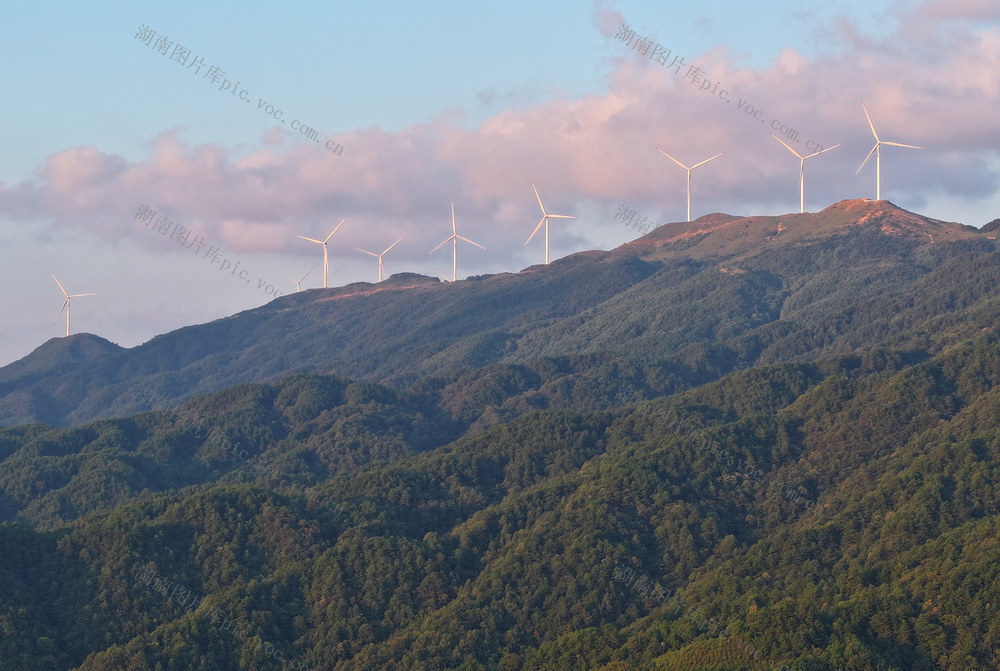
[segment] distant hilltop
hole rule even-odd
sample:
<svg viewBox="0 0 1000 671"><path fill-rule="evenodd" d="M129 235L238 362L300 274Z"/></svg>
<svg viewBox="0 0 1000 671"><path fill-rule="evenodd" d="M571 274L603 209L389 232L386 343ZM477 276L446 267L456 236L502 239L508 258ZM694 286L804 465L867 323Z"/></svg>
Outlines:
<svg viewBox="0 0 1000 671"><path fill-rule="evenodd" d="M129 350L87 333L49 341L23 359L0 369L0 424L40 421L61 426L177 405L194 395L216 391L238 383L275 380L295 372L328 373L398 386L474 367L583 354L605 354L641 362L685 366L710 377L775 356L776 351L802 358L857 347L875 337L868 331L858 334L849 317L881 301L888 305L917 282L956 282L975 263L989 269L998 263L994 231L927 218L881 200L842 200L817 213L739 217L716 212L690 222L666 224L609 252L587 251L523 270L446 283L416 273L400 273L379 284L359 282L341 287L301 291L229 317L160 335ZM885 337L905 337L901 323L883 323ZM966 259L946 277L938 278L939 269L963 254ZM939 342L959 336L960 329L940 335Z"/></svg>

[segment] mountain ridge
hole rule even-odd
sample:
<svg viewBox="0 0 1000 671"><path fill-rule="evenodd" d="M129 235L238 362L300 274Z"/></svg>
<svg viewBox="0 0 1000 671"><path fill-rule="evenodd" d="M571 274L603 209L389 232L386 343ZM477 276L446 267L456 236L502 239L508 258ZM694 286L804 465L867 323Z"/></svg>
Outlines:
<svg viewBox="0 0 1000 671"><path fill-rule="evenodd" d="M648 249L651 243L656 252L698 258L722 255L732 256L763 251L769 243L783 245L797 241L805 243L815 242L822 238L877 225L883 234L917 240L926 235L932 244L934 232L938 234L939 240L978 239L985 237L974 227L954 222L945 222L909 212L885 200L850 199L837 202L816 213L797 213L769 216L753 215L744 217L717 213L705 215L690 222L680 222L661 226L641 238L624 244L621 248L637 247Z"/></svg>
<svg viewBox="0 0 1000 671"><path fill-rule="evenodd" d="M335 288L306 290L206 324L184 327L127 350L90 335L67 343L90 343L93 353L44 364L63 340L56 338L21 360L0 369L0 426L35 420L60 425L178 405L191 396L243 382L275 380L297 372L329 373L405 387L422 377L471 366L529 361L548 356L605 351L647 363L683 356L684 348L711 342L728 349L744 347L738 341L770 323L782 324L788 305L822 300L821 292L841 296L832 302L844 304L867 295L876 296L927 273L957 254L994 254L997 243L972 227L921 217L885 201L850 200L836 203L818 213L745 217L711 213L692 222L667 224L611 251L586 251L515 273L488 274L449 284L413 273L400 273L377 285L362 281ZM663 319L658 311L689 317L681 331ZM800 310L798 314L813 320L821 316ZM734 359L724 370L744 364Z"/></svg>
<svg viewBox="0 0 1000 671"><path fill-rule="evenodd" d="M304 292L214 322L161 335L134 351L119 351L90 335L49 344L24 370L58 362L50 379L15 390L79 426L0 426L0 430L0 609L0 656L23 671L230 668L269 668L273 651L308 668L647 671L882 670L995 668L1000 661L998 542L1000 497L1000 254L989 236L863 200L783 225L785 218L715 216L661 232L668 244L580 254L514 274L487 275L448 285L413 277ZM83 420L110 407L126 417ZM327 366L341 374L286 371Z"/></svg>

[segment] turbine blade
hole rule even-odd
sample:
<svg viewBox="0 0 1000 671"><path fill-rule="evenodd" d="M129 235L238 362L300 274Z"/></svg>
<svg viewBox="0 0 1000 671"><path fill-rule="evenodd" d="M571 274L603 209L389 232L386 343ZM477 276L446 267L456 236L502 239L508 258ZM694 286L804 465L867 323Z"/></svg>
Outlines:
<svg viewBox="0 0 1000 671"><path fill-rule="evenodd" d="M701 162L696 164L690 168L692 170L702 165L723 155L725 153L723 152L720 153L712 157Z"/></svg>
<svg viewBox="0 0 1000 671"><path fill-rule="evenodd" d="M345 220L343 218L338 225L336 227L326 238L323 242L322 244L326 244L329 240L337 231L341 227Z"/></svg>
<svg viewBox="0 0 1000 671"><path fill-rule="evenodd" d="M297 282L300 282L304 280L317 266L313 266L306 274L302 276L302 278Z"/></svg>
<svg viewBox="0 0 1000 671"><path fill-rule="evenodd" d="M91 296L96 295L96 293L84 293L82 294L76 294L67 296L68 300L70 298L78 297Z"/></svg>
<svg viewBox="0 0 1000 671"><path fill-rule="evenodd" d="M538 231L541 227L545 221L548 215L543 216L539 223L524 244L525 247Z"/></svg>
<svg viewBox="0 0 1000 671"><path fill-rule="evenodd" d="M675 158L665 152L657 146L656 149L661 153L669 158L682 168L688 170L689 168Z"/></svg>
<svg viewBox="0 0 1000 671"><path fill-rule="evenodd" d="M383 251L382 255L386 254L391 249L403 239L401 238L400 238L391 245Z"/></svg>
<svg viewBox="0 0 1000 671"><path fill-rule="evenodd" d="M573 219L577 218L576 216L551 214L546 216L549 218L554 218Z"/></svg>
<svg viewBox="0 0 1000 671"><path fill-rule="evenodd" d="M878 143L880 141L871 119L863 102L863 100L861 103L867 119L873 134L873 135Z"/></svg>
<svg viewBox="0 0 1000 671"><path fill-rule="evenodd" d="M67 296L57 316L61 315L62 311L66 308L70 301L70 298Z"/></svg>
<svg viewBox="0 0 1000 671"><path fill-rule="evenodd" d="M856 176L865 165L871 157L876 151L880 143L876 143L876 144L869 153L859 167L854 176Z"/></svg>
<svg viewBox="0 0 1000 671"><path fill-rule="evenodd" d="M457 233L455 218L454 205L452 201L451 204L452 221L453 229L453 235L456 235Z"/></svg>
<svg viewBox="0 0 1000 671"><path fill-rule="evenodd" d="M364 249L358 248L355 247L356 250L367 254L374 257L379 257L379 255Z"/></svg>
<svg viewBox="0 0 1000 671"><path fill-rule="evenodd" d="M467 242L481 248L485 250L486 248L478 243L475 242L469 239L462 236L456 236L457 238Z"/></svg>
<svg viewBox="0 0 1000 671"><path fill-rule="evenodd" d="M819 155L825 152L836 148L840 146L839 142L838 144L832 146L813 153L809 155L804 157L803 160Z"/></svg>
<svg viewBox="0 0 1000 671"><path fill-rule="evenodd" d="M60 289L64 295L64 296L68 296L68 294L63 287L56 277L55 278L54 274L50 273L50 274L56 282Z"/></svg>
<svg viewBox="0 0 1000 671"><path fill-rule="evenodd" d="M778 137L772 133L771 136L781 143L783 145L790 151L794 154L801 159L804 159L798 152Z"/></svg>
<svg viewBox="0 0 1000 671"><path fill-rule="evenodd" d="M427 253L428 255L432 253L454 239L457 236L453 235L445 240Z"/></svg>
<svg viewBox="0 0 1000 671"><path fill-rule="evenodd" d="M533 189L535 193L542 212L543 214L543 219L546 214L544 207L540 198L540 196L534 184L532 184Z"/></svg>
<svg viewBox="0 0 1000 671"><path fill-rule="evenodd" d="M307 237L301 235L297 235L299 238L319 244L326 244L322 241L315 239Z"/></svg>
<svg viewBox="0 0 1000 671"><path fill-rule="evenodd" d="M887 145L907 148L922 149L924 148L912 145L911 145L886 141L880 142Z"/></svg>

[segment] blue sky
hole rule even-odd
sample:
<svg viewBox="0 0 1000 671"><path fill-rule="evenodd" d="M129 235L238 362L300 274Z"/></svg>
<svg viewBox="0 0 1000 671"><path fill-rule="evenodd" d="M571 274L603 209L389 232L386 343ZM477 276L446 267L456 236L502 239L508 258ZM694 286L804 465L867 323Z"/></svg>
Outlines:
<svg viewBox="0 0 1000 671"><path fill-rule="evenodd" d="M859 102L863 97L883 139L924 146L923 152L888 148L882 157L883 196L910 211L978 226L1000 216L997 99L1000 94L1000 9L985 0L779 3L710 2L685 5L647 2L371 3L298 3L292 8L240 3L41 2L6 9L0 26L6 129L0 140L0 240L3 244L0 366L65 333L53 271L71 293L98 293L74 302L73 327L131 347L168 330L221 317L264 303L322 260L320 250L294 236L324 237L342 217L348 221L331 241L331 285L375 280L376 262L353 248L380 250L404 238L385 258L386 271L450 275L449 252L426 253L450 234L450 202L455 202L459 232L488 247L459 249L459 275L519 270L543 260L539 238L523 245L540 216L530 185L536 183L549 210L579 217L552 225L552 258L589 249L610 249L639 235L614 217L624 203L657 224L684 219L683 172L652 149L657 144L689 164L725 150L725 156L694 173L692 213L775 214L798 211L797 161L769 136L773 120L797 129L800 141L842 145L806 165L806 210L815 211L843 198L874 197L874 167L852 175L873 143ZM613 38L622 22L679 55L729 91L729 101L710 95ZM225 251L254 281L242 283L196 252L155 233L133 218L144 204ZM248 93L244 102L134 38L141 25L188 49ZM320 143L304 140L288 127L294 119L317 129ZM322 282L319 268L302 283L308 289ZM338 156L322 148L328 140L344 147ZM284 125L262 110L277 107Z"/></svg>

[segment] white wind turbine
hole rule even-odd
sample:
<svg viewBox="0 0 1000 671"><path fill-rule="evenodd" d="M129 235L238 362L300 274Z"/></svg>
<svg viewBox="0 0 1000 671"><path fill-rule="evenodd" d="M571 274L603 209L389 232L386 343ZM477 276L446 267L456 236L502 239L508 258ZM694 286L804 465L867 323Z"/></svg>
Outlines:
<svg viewBox="0 0 1000 671"><path fill-rule="evenodd" d="M301 282L315 269L315 265L309 271L298 280L289 278L289 281L296 283L296 291L299 292L301 291Z"/></svg>
<svg viewBox="0 0 1000 671"><path fill-rule="evenodd" d="M453 201L451 205L452 217L453 235L448 238L430 251L428 255L440 248L450 241L453 243L453 281L457 281L457 240L460 239L481 248L485 250L485 247L477 243L457 234Z"/></svg>
<svg viewBox="0 0 1000 671"><path fill-rule="evenodd" d="M328 284L328 249L327 244L329 240L337 231L341 227L345 220L342 219L335 229L323 240L319 240L299 235L297 237L323 246L324 259L323 263L324 273L324 288L327 288Z"/></svg>
<svg viewBox="0 0 1000 671"><path fill-rule="evenodd" d="M532 184L533 189L535 193L543 215L542 218L527 240L523 245L526 246L544 223L545 227L545 264L549 264L549 218L556 218L572 219L577 217L566 215L548 214L545 210L536 187Z"/></svg>
<svg viewBox="0 0 1000 671"><path fill-rule="evenodd" d="M378 259L378 282L381 282L383 278L384 266L382 257L397 244L400 242L402 238L400 238L387 248L380 254L378 254L358 248L354 248L358 251L365 253Z"/></svg>
<svg viewBox="0 0 1000 671"><path fill-rule="evenodd" d="M68 337L70 333L71 303L71 299L80 297L96 295L95 293L74 294L72 295L68 294L57 278L51 272L50 274L56 282L65 297L65 300L61 309L60 308L60 315L64 308L66 311L66 336Z"/></svg>
<svg viewBox="0 0 1000 671"><path fill-rule="evenodd" d="M876 159L877 187L877 195L876 200L881 200L880 191L880 145L894 146L906 148L922 149L922 147L880 140L869 115L862 100L862 106L876 142L876 144L859 167L855 174L855 177L868 161L874 152Z"/></svg>
<svg viewBox="0 0 1000 671"><path fill-rule="evenodd" d="M773 134L770 135L778 141L800 159L800 213L804 213L804 161L808 159L835 148L839 146L838 144L803 157L794 149L782 140Z"/></svg>
<svg viewBox="0 0 1000 671"><path fill-rule="evenodd" d="M724 154L724 151L712 157L690 167L687 166L665 152L657 146L656 149L687 171L687 221L691 222L691 172L696 168Z"/></svg>

